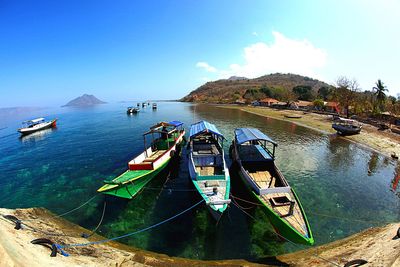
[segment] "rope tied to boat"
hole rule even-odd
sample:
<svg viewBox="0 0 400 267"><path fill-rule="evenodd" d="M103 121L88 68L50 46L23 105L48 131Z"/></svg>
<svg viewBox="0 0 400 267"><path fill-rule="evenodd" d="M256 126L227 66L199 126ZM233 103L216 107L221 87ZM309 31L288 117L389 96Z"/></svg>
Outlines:
<svg viewBox="0 0 400 267"><path fill-rule="evenodd" d="M101 218L98 224L95 228L90 234L82 233L81 237L85 238L89 238L90 237L94 234L95 234L98 229L102 223L104 218L106 207L106 196L104 199L103 209L102 213Z"/></svg>
<svg viewBox="0 0 400 267"><path fill-rule="evenodd" d="M60 245L57 245L62 249L73 247L80 247L100 244L108 242L113 241L127 237L144 232L157 227L170 221L176 218L193 209L199 205L204 202L204 199L178 213L173 216L166 219L162 221L136 231L119 236L111 238L95 241L83 243L81 243Z"/></svg>

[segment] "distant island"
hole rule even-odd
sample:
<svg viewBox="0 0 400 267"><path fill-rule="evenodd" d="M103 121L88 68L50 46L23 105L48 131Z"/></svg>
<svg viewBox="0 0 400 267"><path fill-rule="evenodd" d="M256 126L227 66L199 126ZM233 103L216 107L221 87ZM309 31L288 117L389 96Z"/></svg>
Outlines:
<svg viewBox="0 0 400 267"><path fill-rule="evenodd" d="M81 96L74 99L70 101L66 104L61 107L83 107L95 105L100 104L106 104L106 102L100 100L93 95L91 95L85 94Z"/></svg>

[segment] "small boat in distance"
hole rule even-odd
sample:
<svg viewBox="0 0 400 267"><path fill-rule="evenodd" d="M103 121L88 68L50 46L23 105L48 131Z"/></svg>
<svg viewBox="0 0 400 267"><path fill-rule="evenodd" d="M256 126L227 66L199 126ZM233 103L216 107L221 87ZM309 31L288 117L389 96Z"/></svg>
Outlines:
<svg viewBox="0 0 400 267"><path fill-rule="evenodd" d="M291 188L287 181L275 164L275 149L277 144L266 135L257 129L253 128L240 128L235 130L235 136L230 151L233 159L237 164L240 176L248 190L261 205L270 222L278 234L285 239L290 240L291 242L308 245L313 245L314 241L312 233L307 218L299 200L293 188ZM267 144L272 147L272 151L267 148Z"/></svg>
<svg viewBox="0 0 400 267"><path fill-rule="evenodd" d="M180 148L179 146L181 143L185 134L182 122L176 121L172 121L170 122L161 122L151 127L149 131L143 134L144 142L144 151L129 162L128 167L129 169L117 177L110 181L104 181L105 185L96 191L106 194L112 195L123 198L131 199L152 179L160 172L164 169ZM146 147L146 137L152 138L151 144Z"/></svg>
<svg viewBox="0 0 400 267"><path fill-rule="evenodd" d="M127 110L127 114L135 114L139 112L141 110L138 108L132 107L128 107Z"/></svg>
<svg viewBox="0 0 400 267"><path fill-rule="evenodd" d="M157 109L157 104L155 103L152 104L152 109L155 110Z"/></svg>
<svg viewBox="0 0 400 267"><path fill-rule="evenodd" d="M338 134L343 135L348 135L359 134L361 130L362 126L361 124L354 120L350 119L340 118L340 117L336 119L335 119L332 124L332 128L336 130Z"/></svg>
<svg viewBox="0 0 400 267"><path fill-rule="evenodd" d="M57 119L54 119L50 121L46 121L45 118L39 118L35 119L26 121L23 122L23 127L17 130L23 135L26 135L31 133L45 129L50 128L56 127L56 123Z"/></svg>
<svg viewBox="0 0 400 267"><path fill-rule="evenodd" d="M201 121L191 125L189 140L189 159L188 161L190 177L195 187L205 201L213 217L214 217L218 222L231 200L229 199L230 191L230 178L229 171L226 165L224 157L223 142L225 138L223 136L214 125L205 121Z"/></svg>

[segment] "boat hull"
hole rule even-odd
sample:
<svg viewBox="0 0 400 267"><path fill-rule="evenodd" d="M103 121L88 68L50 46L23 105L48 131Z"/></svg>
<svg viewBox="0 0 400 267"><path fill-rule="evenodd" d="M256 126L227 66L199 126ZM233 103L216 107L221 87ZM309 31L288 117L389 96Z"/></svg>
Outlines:
<svg viewBox="0 0 400 267"><path fill-rule="evenodd" d="M129 169L121 175L111 181L105 181L106 184L99 189L98 188L98 192L123 198L131 199L137 195L143 188L148 183L162 171L168 164L174 156L172 155L178 155L177 150L179 151L185 132L182 132L178 137L175 144L158 160L151 165L155 168L147 169L135 170Z"/></svg>
<svg viewBox="0 0 400 267"><path fill-rule="evenodd" d="M277 233L281 237L279 238L285 239L298 244L311 245L315 244L313 238L306 238L299 233L291 226L285 221L281 219L279 215L274 212L253 190L246 180L243 173L239 170L239 175L243 183L249 192L252 196L258 203L262 204L262 209L267 217L269 221ZM300 202L298 198L293 189L291 189L299 206L300 206L302 213L303 210ZM307 224L308 226L308 221Z"/></svg>
<svg viewBox="0 0 400 267"><path fill-rule="evenodd" d="M17 131L23 135L26 135L39 131L50 128L56 127L56 123L57 119L55 119L45 123L42 123L42 125L38 125L38 127L24 128L17 129L19 130Z"/></svg>
<svg viewBox="0 0 400 267"><path fill-rule="evenodd" d="M131 199L135 197L151 180L155 177L167 166L170 161L170 159L162 165L157 169L149 172L138 179L114 188L106 190L105 186L104 186L97 191L104 193L105 194L111 195L122 198ZM136 172L134 171L126 171L129 172Z"/></svg>
<svg viewBox="0 0 400 267"><path fill-rule="evenodd" d="M344 135L350 135L359 134L361 130L361 127L353 126L354 127L349 127L341 125L334 125L336 124L332 125L332 128L336 130L339 134Z"/></svg>

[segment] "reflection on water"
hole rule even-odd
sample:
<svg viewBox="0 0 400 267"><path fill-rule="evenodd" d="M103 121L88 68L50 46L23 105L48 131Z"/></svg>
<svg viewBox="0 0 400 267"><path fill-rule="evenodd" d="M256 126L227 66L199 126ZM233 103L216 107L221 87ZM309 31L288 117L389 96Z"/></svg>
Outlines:
<svg viewBox="0 0 400 267"><path fill-rule="evenodd" d="M103 182L112 178L126 170L128 161L143 150L143 132L157 121L183 120L187 130L190 124L203 119L213 122L228 140L225 144L226 155L236 127L255 127L266 133L279 144L276 153L278 166L298 195L310 222L317 245L341 238L369 227L400 220L399 165L394 161L379 154L362 148L335 135L327 135L287 122L266 118L236 110L225 109L207 105L196 105L169 102L158 104L157 113L150 108L141 110L136 116L126 116L125 104L106 105L91 109L66 109L51 116L59 118L60 123L56 132L50 131L19 141L17 135L7 135L8 129L4 130L4 138L0 139L0 206L9 208L43 206L58 214L78 206L94 195ZM237 203L243 210L232 204L217 226L204 205L200 206L164 225L122 240L126 244L170 255L202 259L230 259L241 258L256 260L301 248L280 241L274 233L261 209L254 205L238 200ZM171 166L148 184L141 194L129 201L101 195L82 209L70 215L68 219L90 229L96 226L101 216L104 197L107 202L106 215L98 233L108 237L113 237L140 229L167 219L198 202L200 198L189 179L185 149L179 165ZM236 173L232 171L232 194L242 199L252 201Z"/></svg>
<svg viewBox="0 0 400 267"><path fill-rule="evenodd" d="M26 135L22 135L18 138L22 141L20 142L35 142L43 140L50 134L54 131L58 130L56 129L58 128L47 128L49 129L45 129Z"/></svg>

